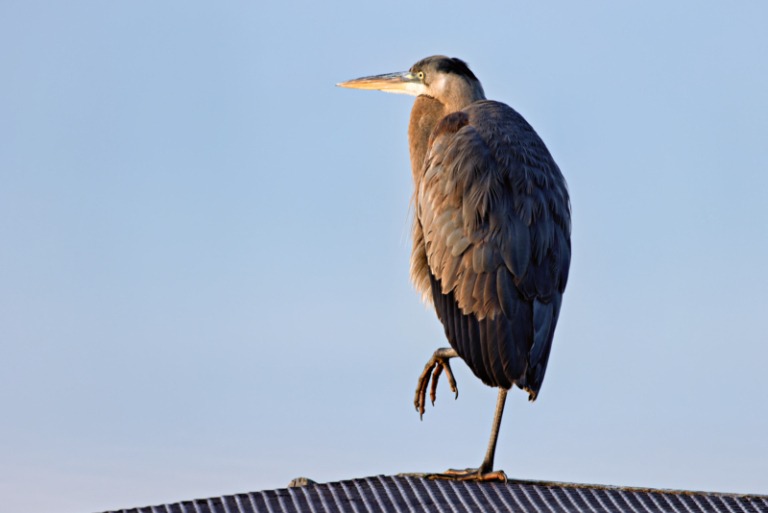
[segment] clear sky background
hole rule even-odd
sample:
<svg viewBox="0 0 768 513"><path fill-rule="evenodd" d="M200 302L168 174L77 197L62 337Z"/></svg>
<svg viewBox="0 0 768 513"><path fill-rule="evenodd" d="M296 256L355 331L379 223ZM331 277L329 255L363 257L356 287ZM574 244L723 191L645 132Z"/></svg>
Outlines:
<svg viewBox="0 0 768 513"><path fill-rule="evenodd" d="M440 52L467 60L491 98L507 102L523 114L543 137L569 181L573 206L573 262L547 378L535 405L519 390L510 395L496 462L514 478L768 494L768 275L768 5L764 2L464 2L66 1L2 0L0 13L0 508L5 512L89 512L280 487L299 475L320 481L478 465L485 451L496 396L457 361L460 398L454 401L444 382L421 423L411 403L417 376L434 349L447 344L433 312L421 304L408 279L410 174L406 133L412 98L335 88L336 82L365 75L403 70L422 57Z"/></svg>

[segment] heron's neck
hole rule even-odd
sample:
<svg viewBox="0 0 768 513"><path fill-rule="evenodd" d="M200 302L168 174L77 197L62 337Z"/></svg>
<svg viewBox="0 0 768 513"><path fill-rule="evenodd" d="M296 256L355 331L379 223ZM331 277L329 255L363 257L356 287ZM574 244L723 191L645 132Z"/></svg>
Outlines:
<svg viewBox="0 0 768 513"><path fill-rule="evenodd" d="M429 96L418 96L415 101L411 114L408 134L413 177L417 191L424 168L424 162L428 148L429 137L436 125L443 117L449 113L442 103Z"/></svg>

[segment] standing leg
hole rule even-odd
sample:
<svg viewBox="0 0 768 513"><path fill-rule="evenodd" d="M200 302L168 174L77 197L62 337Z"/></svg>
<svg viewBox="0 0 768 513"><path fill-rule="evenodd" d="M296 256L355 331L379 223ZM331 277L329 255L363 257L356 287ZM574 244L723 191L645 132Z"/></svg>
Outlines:
<svg viewBox="0 0 768 513"><path fill-rule="evenodd" d="M465 481L500 481L507 482L507 477L503 471L493 471L493 464L500 426L505 404L508 389L500 388L499 391L490 440L485 457L480 467L476 469L471 469L460 470L450 469L441 474L430 474L425 477L433 479L451 479Z"/></svg>
<svg viewBox="0 0 768 513"><path fill-rule="evenodd" d="M495 452L503 413L508 389L500 388L499 391L490 440L484 460L479 469L480 473L487 473L492 471L493 467Z"/></svg>

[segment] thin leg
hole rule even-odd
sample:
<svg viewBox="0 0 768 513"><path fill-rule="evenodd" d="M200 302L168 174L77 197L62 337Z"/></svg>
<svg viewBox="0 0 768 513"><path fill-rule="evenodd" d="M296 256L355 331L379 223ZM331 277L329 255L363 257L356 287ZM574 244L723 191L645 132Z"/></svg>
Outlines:
<svg viewBox="0 0 768 513"><path fill-rule="evenodd" d="M508 390L500 387L499 391L490 440L484 460L480 468L481 473L491 472L493 468L494 459L498 436Z"/></svg>
<svg viewBox="0 0 768 513"><path fill-rule="evenodd" d="M503 471L493 471L493 464L500 426L504 409L508 389L500 388L499 391L490 440L485 457L480 467L476 469L472 469L458 470L450 469L441 474L434 474L425 476L432 479L450 479L466 481L500 481L507 482L507 477Z"/></svg>

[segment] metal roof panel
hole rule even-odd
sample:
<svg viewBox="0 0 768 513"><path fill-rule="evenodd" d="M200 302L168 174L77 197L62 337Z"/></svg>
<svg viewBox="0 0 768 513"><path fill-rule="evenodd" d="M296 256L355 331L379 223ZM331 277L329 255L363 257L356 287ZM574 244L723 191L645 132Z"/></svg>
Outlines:
<svg viewBox="0 0 768 513"><path fill-rule="evenodd" d="M510 480L506 483L474 483L425 479L416 475L376 476L322 484L310 482L302 486L187 501L150 507L124 509L106 513L378 513L467 513L471 512L584 513L768 513L768 496L646 489L548 482Z"/></svg>

